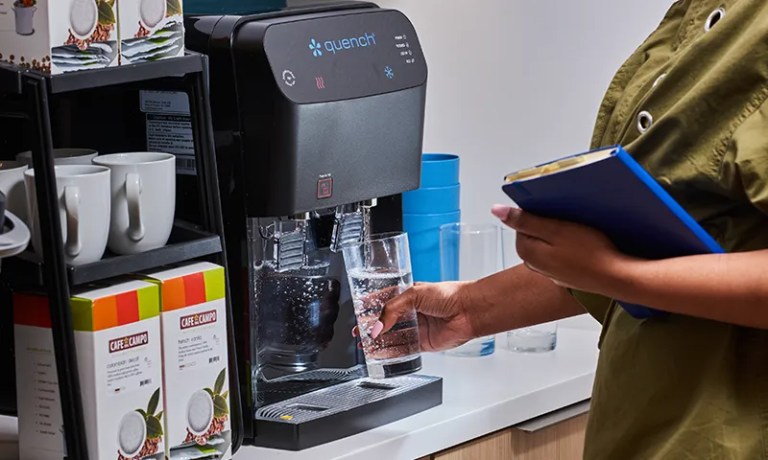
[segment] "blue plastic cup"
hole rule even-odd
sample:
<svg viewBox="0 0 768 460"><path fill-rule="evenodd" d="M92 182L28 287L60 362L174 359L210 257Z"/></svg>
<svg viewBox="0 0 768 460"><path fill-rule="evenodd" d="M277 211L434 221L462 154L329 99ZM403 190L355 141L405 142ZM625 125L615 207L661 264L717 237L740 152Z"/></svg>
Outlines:
<svg viewBox="0 0 768 460"><path fill-rule="evenodd" d="M440 153L426 153L422 155L422 166L420 187L424 188L441 187L458 184L459 182L459 156L454 154Z"/></svg>
<svg viewBox="0 0 768 460"><path fill-rule="evenodd" d="M408 235L410 245L413 279L418 282L441 282L440 235L440 228L443 224L460 222L461 216L460 211L432 214L403 214L403 226Z"/></svg>
<svg viewBox="0 0 768 460"><path fill-rule="evenodd" d="M438 214L458 211L460 208L460 184L446 186L422 188L409 192L403 193L403 212L407 214Z"/></svg>

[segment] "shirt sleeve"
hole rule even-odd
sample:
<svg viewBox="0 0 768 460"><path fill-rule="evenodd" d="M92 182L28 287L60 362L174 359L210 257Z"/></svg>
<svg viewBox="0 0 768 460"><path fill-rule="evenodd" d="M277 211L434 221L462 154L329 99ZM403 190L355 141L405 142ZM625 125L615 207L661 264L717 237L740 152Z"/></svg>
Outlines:
<svg viewBox="0 0 768 460"><path fill-rule="evenodd" d="M720 180L730 193L743 196L758 209L768 215L768 103L763 102L760 107L751 114L736 128L730 141L727 145L720 168Z"/></svg>
<svg viewBox="0 0 768 460"><path fill-rule="evenodd" d="M576 290L568 288L568 292L585 308L585 310L599 322L603 324L609 313L613 302L610 298L600 295Z"/></svg>

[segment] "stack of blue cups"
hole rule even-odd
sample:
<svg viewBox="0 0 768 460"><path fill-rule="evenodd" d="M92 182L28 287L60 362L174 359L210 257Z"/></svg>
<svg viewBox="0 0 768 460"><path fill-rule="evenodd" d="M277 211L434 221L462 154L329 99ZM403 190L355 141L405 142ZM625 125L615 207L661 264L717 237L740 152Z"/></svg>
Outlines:
<svg viewBox="0 0 768 460"><path fill-rule="evenodd" d="M440 241L440 228L443 224L460 222L460 206L459 156L451 154L427 153L422 156L421 185L419 189L403 194L403 229L408 233L414 282L441 282Z"/></svg>

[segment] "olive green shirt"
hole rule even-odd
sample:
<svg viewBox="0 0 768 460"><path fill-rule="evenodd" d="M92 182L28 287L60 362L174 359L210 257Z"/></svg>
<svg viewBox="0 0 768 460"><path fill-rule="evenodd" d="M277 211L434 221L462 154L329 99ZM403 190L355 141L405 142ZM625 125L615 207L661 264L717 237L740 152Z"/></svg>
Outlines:
<svg viewBox="0 0 768 460"><path fill-rule="evenodd" d="M768 0L681 0L675 1L657 29L619 69L600 108L592 142L593 147L622 144L728 252L768 249L768 103ZM608 298L574 291L576 298L602 323L601 348L586 439L585 459L768 459L768 332L680 315L640 320L633 318ZM768 266L753 268L768 273Z"/></svg>

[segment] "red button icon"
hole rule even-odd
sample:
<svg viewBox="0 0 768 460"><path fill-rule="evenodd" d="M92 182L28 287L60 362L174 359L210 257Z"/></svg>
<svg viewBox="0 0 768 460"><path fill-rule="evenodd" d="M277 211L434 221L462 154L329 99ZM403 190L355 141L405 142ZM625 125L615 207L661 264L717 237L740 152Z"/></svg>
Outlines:
<svg viewBox="0 0 768 460"><path fill-rule="evenodd" d="M333 180L334 179L330 178L319 179L317 185L317 199L324 199L331 198L333 193Z"/></svg>
<svg viewBox="0 0 768 460"><path fill-rule="evenodd" d="M317 89L325 89L324 77L316 76L315 79L316 79L316 83Z"/></svg>

